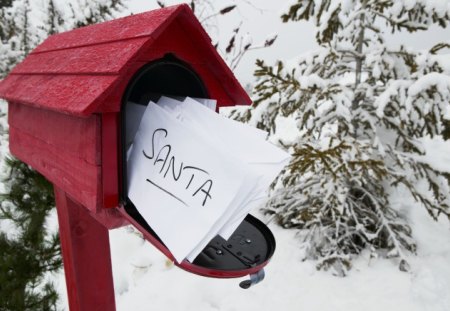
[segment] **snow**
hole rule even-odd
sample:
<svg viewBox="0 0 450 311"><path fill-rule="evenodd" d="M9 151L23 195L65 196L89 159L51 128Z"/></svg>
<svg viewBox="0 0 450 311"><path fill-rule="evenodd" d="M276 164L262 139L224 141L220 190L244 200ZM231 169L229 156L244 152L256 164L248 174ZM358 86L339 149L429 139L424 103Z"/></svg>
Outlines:
<svg viewBox="0 0 450 311"><path fill-rule="evenodd" d="M423 1L427 10L430 11L434 10L438 16L440 18L444 18L446 14L450 14L450 5L447 1L437 0L426 0L428 1Z"/></svg>
<svg viewBox="0 0 450 311"><path fill-rule="evenodd" d="M410 86L409 91L410 96L414 97L425 90L430 88L434 85L436 87L438 92L442 94L442 97L448 97L450 94L450 76L434 72L424 76L420 78Z"/></svg>
<svg viewBox="0 0 450 311"><path fill-rule="evenodd" d="M394 97L398 95L402 96L404 94L398 91L405 88L406 88L410 86L410 81L401 80L397 80L390 83L387 88L383 93L379 95L377 99L375 100L374 105L377 109L376 111L378 116L378 117L382 117L384 113L384 110L388 104L389 104L392 97Z"/></svg>
<svg viewBox="0 0 450 311"><path fill-rule="evenodd" d="M331 1L328 9L323 11L321 17L320 15L320 20L316 20L315 22L317 29L317 34L320 34L322 37L324 32L326 32L328 26L331 19L337 17L333 17L335 13L340 11L341 10L341 6L340 1ZM316 3L316 7L320 7L321 3L318 2L320 1L315 1Z"/></svg>
<svg viewBox="0 0 450 311"><path fill-rule="evenodd" d="M7 189L2 181L4 179L8 176L9 172L6 165L4 160L9 154L8 130L7 117L7 106L5 101L0 99L0 193L5 193ZM12 222L5 220L0 219L0 231L7 233L9 238L11 238L15 230L14 229ZM1 201L2 208L7 208L10 202Z"/></svg>
<svg viewBox="0 0 450 311"><path fill-rule="evenodd" d="M275 127L277 128L277 132L270 136L269 142L270 141L275 144L280 141L285 145L293 145L298 139L300 135L297 125L297 122L294 117L290 116L288 117L280 117L275 120ZM283 134L277 134L279 133L285 133Z"/></svg>
<svg viewBox="0 0 450 311"><path fill-rule="evenodd" d="M266 277L263 282L247 290L240 289L238 285L242 279L214 279L197 276L184 271L176 267L147 242L143 241L139 235L127 227L110 231L111 246L116 296L117 310L136 310L208 311L212 310L231 311L245 310L250 311L280 310L343 311L363 310L370 311L388 310L405 311L450 311L450 267L448 263L450 256L450 228L446 218L436 223L426 214L425 210L413 202L405 202L401 191L397 195L399 208L407 209L418 247L417 257L411 256L407 257L413 269L410 273L399 272L395 260L372 259L367 252L353 262L353 268L347 277L343 278L332 276L330 272L317 271L313 261L302 261L303 255L295 230L285 230L272 223L269 225L277 239L277 249L272 260L266 268ZM62 298L62 308L66 303L62 271L56 279Z"/></svg>
<svg viewBox="0 0 450 311"><path fill-rule="evenodd" d="M442 54L440 55L436 55L432 56L432 60L436 61L443 69L445 72L450 73L450 54ZM447 43L450 45L450 42Z"/></svg>
<svg viewBox="0 0 450 311"><path fill-rule="evenodd" d="M416 160L423 162L429 165L436 170L445 172L450 173L450 141L445 141L440 137L431 138L429 137L423 137L420 141L423 145L427 153L423 156L416 156Z"/></svg>

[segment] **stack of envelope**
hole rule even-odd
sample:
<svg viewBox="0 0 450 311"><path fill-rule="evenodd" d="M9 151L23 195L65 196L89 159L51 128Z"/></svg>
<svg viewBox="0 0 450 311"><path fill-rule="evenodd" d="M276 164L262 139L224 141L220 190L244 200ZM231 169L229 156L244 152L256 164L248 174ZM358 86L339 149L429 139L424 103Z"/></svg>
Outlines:
<svg viewBox="0 0 450 311"><path fill-rule="evenodd" d="M186 98L181 100L162 96L157 103L151 102L146 106L129 103L126 111L127 125L126 131L128 185L128 196L143 217L180 263L185 259L192 261L216 235L228 239L250 211L259 205L266 199L269 186L290 159L290 155L286 152L266 141L267 133L258 129L224 117L215 113L215 100Z"/></svg>

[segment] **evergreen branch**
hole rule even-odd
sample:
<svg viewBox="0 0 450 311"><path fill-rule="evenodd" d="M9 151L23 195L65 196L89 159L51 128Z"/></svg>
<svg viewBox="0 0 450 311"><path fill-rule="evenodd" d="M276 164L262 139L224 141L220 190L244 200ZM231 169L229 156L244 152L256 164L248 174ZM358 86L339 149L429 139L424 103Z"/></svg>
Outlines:
<svg viewBox="0 0 450 311"><path fill-rule="evenodd" d="M350 55L355 59L357 59L364 60L366 56L362 53L358 53L357 51L342 49L337 49L336 51L339 53L346 55Z"/></svg>
<svg viewBox="0 0 450 311"><path fill-rule="evenodd" d="M381 224L380 228L384 228L388 233L390 237L390 241L393 243L394 247L398 253L398 255L401 259L401 262L407 262L405 255L404 255L402 250L402 246L397 239L397 235L392 229L389 223L385 218L383 215L383 212L381 206L384 203L379 200L379 199L375 197L369 192L365 189L361 187L355 187L370 199L376 211L378 218L381 223Z"/></svg>
<svg viewBox="0 0 450 311"><path fill-rule="evenodd" d="M446 48L450 49L450 43L440 43L434 46L434 47L430 49L430 53L434 55L435 55L441 50Z"/></svg>

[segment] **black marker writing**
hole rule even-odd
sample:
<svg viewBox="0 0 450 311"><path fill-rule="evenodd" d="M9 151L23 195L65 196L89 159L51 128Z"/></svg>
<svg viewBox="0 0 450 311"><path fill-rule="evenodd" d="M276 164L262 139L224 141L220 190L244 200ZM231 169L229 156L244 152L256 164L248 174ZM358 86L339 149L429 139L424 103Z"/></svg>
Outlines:
<svg viewBox="0 0 450 311"><path fill-rule="evenodd" d="M170 178L175 182L182 182L186 181L186 177L182 180L183 173L188 172L191 174L186 183L185 190L190 190L192 184L192 198L202 193L204 196L202 206L206 204L208 199L212 199L211 192L213 186L213 182L209 177L209 172L203 169L189 165L184 166L184 162L178 162L172 152L172 146L169 144L162 146L155 157L155 137L157 133L162 133L164 138L168 136L168 130L161 128L157 128L152 135L151 155L147 154L144 149L142 150L144 157L152 161L154 166L160 165L159 174L163 174L163 178ZM148 182L170 195L184 204L187 204L172 193L151 181L147 179Z"/></svg>
<svg viewBox="0 0 450 311"><path fill-rule="evenodd" d="M144 154L144 156L148 158L149 159L153 159L154 155L154 144L155 134L159 132L163 132L164 133L164 137L167 137L167 130L160 128L159 128L155 130L152 135L152 154L151 156L147 155L143 150Z"/></svg>
<svg viewBox="0 0 450 311"><path fill-rule="evenodd" d="M210 193L213 184L212 180L209 179L204 182L204 184L191 196L194 196L200 191L204 193L205 195L205 197L202 206L204 206L206 202L207 198L211 198ZM207 187L207 190L204 189L204 187Z"/></svg>
<svg viewBox="0 0 450 311"><path fill-rule="evenodd" d="M182 203L186 206L188 205L182 200L173 194L166 190L149 179L147 179L145 180L161 190L177 200Z"/></svg>

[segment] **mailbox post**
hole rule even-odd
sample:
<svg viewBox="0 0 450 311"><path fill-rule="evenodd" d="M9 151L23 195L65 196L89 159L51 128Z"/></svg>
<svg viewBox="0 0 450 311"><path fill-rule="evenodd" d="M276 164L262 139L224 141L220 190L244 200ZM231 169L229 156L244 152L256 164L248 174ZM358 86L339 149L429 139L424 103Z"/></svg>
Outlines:
<svg viewBox="0 0 450 311"><path fill-rule="evenodd" d="M173 261L173 256L140 216L126 195L126 167L124 142L127 104L130 100L144 103L157 94L213 98L217 100L218 107L252 103L248 96L212 45L210 39L188 6L183 4L127 17L51 36L28 55L0 85L0 96L9 102L10 148L14 155L41 173L54 185L70 310L115 310L108 230L131 224L141 231L147 239ZM244 262L232 254L217 259L213 264L202 262L201 258L191 263L185 261L179 264L180 268L202 275L216 277L237 277L259 273L274 252L275 242L268 228L250 216L245 222L242 230L259 242L247 250L250 254L257 253L254 262ZM214 244L220 246L229 242L215 239Z"/></svg>
<svg viewBox="0 0 450 311"><path fill-rule="evenodd" d="M108 229L94 219L84 207L69 197L65 192L55 188L55 193L59 224L60 228L60 238L63 256L64 269L70 310L115 310L115 303L109 242Z"/></svg>

